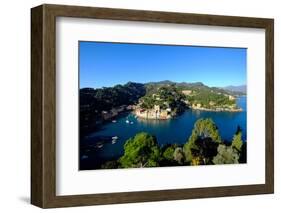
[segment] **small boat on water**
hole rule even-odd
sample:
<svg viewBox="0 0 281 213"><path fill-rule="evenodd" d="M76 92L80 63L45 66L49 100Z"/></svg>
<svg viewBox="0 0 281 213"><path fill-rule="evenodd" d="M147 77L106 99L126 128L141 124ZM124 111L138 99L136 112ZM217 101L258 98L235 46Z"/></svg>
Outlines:
<svg viewBox="0 0 281 213"><path fill-rule="evenodd" d="M131 121L130 124L134 124L135 123Z"/></svg>
<svg viewBox="0 0 281 213"><path fill-rule="evenodd" d="M102 148L103 146L102 142L101 144L100 142L98 145L97 143L97 148Z"/></svg>
<svg viewBox="0 0 281 213"><path fill-rule="evenodd" d="M130 123L130 121L128 120L126 120L126 123Z"/></svg>
<svg viewBox="0 0 281 213"><path fill-rule="evenodd" d="M115 144L117 142L118 136L113 136L112 139L112 144Z"/></svg>
<svg viewBox="0 0 281 213"><path fill-rule="evenodd" d="M112 120L112 123L116 123L117 121L116 120Z"/></svg>

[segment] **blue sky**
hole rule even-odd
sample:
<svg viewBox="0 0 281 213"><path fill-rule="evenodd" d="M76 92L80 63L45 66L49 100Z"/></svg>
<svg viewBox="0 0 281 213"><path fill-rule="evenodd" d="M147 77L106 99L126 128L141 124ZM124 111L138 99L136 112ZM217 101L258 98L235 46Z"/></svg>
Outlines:
<svg viewBox="0 0 281 213"><path fill-rule="evenodd" d="M168 80L178 82L201 82L209 86L216 86L221 87L231 85L241 85L246 84L246 58L247 50L244 48L227 48L205 47L187 46L136 44L93 42L79 41L79 52L80 88L90 87L92 88L109 87L118 84L124 84L129 81L143 83L154 81Z"/></svg>

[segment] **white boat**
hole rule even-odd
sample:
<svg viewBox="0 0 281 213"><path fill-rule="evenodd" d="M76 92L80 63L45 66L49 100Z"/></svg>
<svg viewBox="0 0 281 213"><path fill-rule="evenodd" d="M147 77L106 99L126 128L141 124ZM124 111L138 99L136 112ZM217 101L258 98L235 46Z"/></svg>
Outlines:
<svg viewBox="0 0 281 213"><path fill-rule="evenodd" d="M115 144L116 142L116 140L112 140L112 144Z"/></svg>
<svg viewBox="0 0 281 213"><path fill-rule="evenodd" d="M117 140L118 138L118 136L114 136L113 138L112 136L112 140Z"/></svg>
<svg viewBox="0 0 281 213"><path fill-rule="evenodd" d="M126 123L130 123L129 120L126 120Z"/></svg>
<svg viewBox="0 0 281 213"><path fill-rule="evenodd" d="M99 144L98 143L97 148L102 148L103 146L103 144Z"/></svg>
<svg viewBox="0 0 281 213"><path fill-rule="evenodd" d="M134 124L135 123L131 121L130 124Z"/></svg>
<svg viewBox="0 0 281 213"><path fill-rule="evenodd" d="M117 121L116 120L112 120L112 123L116 123Z"/></svg>

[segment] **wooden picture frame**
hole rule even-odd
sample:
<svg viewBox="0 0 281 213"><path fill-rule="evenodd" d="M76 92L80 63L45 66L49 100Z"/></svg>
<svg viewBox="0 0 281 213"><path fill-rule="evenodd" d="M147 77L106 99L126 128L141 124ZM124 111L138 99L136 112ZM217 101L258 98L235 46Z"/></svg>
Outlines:
<svg viewBox="0 0 281 213"><path fill-rule="evenodd" d="M49 5L45 4L31 9L31 120L31 204L44 208L107 204L158 201L226 196L248 195L274 193L274 23L273 19L240 17L162 12L134 10L101 8L55 5ZM266 119L265 123L266 129L266 135L265 139L266 145L266 152L265 184L200 188L182 189L113 193L60 196L56 196L56 78L56 17L90 18L101 19L135 21L186 24L218 26L257 28L265 29L266 39L266 59Z"/></svg>

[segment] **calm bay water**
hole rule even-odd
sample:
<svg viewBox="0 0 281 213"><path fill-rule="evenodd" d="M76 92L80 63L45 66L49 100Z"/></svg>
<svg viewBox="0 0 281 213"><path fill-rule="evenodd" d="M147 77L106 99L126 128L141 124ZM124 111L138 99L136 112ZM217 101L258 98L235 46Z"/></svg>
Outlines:
<svg viewBox="0 0 281 213"><path fill-rule="evenodd" d="M80 169L93 169L102 163L108 160L116 159L123 154L123 146L125 141L139 132L147 132L156 136L159 145L161 146L167 144L185 144L191 134L194 124L199 118L212 118L218 127L219 128L219 132L223 140L231 141L238 125L242 128L243 134L243 140L246 140L246 125L247 121L246 110L246 97L241 97L237 99L237 104L244 110L241 112L214 112L194 110L186 110L184 113L177 117L169 120L142 120L135 118L132 114L128 114L116 119L117 123L110 123L103 125L101 129L90 134L80 141L80 146L85 147L80 154ZM106 138L108 142L104 143L102 147L98 148L96 145L101 137ZM111 143L111 137L118 136L118 138L114 144ZM133 124L126 123L127 118Z"/></svg>

